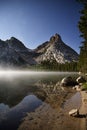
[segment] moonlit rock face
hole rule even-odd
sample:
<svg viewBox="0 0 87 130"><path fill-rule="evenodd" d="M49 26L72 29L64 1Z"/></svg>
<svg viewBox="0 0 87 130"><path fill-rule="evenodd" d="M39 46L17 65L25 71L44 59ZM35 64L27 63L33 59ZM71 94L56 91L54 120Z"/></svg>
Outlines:
<svg viewBox="0 0 87 130"><path fill-rule="evenodd" d="M16 66L31 65L36 63L34 59L32 57L32 52L28 51L30 50L26 48L22 42L17 39L13 37L11 37L11 39L4 41L0 40L0 65L2 65L7 66L5 65L12 66L10 65Z"/></svg>
<svg viewBox="0 0 87 130"><path fill-rule="evenodd" d="M37 48L36 51L36 52L40 55L36 57L36 60L39 64L41 61L45 61L47 60L51 61L54 60L58 63L62 63L76 61L78 60L78 54L70 47L63 42L60 35L58 34L56 34L50 38L50 41L49 41L45 43L44 43Z"/></svg>

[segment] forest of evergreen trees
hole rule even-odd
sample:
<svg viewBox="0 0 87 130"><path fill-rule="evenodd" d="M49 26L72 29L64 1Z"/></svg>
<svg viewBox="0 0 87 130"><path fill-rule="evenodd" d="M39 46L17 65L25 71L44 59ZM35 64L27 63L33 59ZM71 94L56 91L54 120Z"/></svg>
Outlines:
<svg viewBox="0 0 87 130"><path fill-rule="evenodd" d="M50 70L57 71L55 70L60 71L78 71L78 62L73 62L69 63L67 62L64 64L57 63L54 59L53 61L49 62L51 61L42 61L41 64L42 68L46 70Z"/></svg>
<svg viewBox="0 0 87 130"><path fill-rule="evenodd" d="M78 67L79 65L79 71L85 72L86 74L87 70L87 0L77 0L83 5L83 9L80 11L81 17L80 15L80 19L78 23L78 26L81 33L81 35L80 35L83 39L83 40L80 47L80 52L79 63Z"/></svg>

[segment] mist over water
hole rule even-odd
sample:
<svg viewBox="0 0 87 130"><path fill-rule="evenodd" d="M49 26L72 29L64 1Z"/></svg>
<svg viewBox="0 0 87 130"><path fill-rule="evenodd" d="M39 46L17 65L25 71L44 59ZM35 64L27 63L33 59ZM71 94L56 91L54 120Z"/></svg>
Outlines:
<svg viewBox="0 0 87 130"><path fill-rule="evenodd" d="M17 77L21 77L19 78L26 76L30 76L28 77L33 76L39 76L42 75L43 76L50 75L48 76L53 75L61 75L65 74L63 75L72 74L76 74L76 72L55 72L51 71L53 72L49 71L39 71L25 70L18 70L12 69L14 70L10 69L0 69L0 79L6 80L9 79L13 79Z"/></svg>

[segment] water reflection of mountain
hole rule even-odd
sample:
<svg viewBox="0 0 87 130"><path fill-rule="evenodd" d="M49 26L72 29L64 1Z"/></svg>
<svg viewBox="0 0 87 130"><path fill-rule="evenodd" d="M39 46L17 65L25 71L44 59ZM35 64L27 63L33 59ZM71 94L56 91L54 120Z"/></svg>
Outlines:
<svg viewBox="0 0 87 130"><path fill-rule="evenodd" d="M60 84L59 80L58 82L53 82L55 81L51 82L53 81L45 82L40 81L36 83L36 87L37 85L40 89L41 86L42 90L44 90L48 96L48 94L50 94L54 93L58 93L58 92L62 91L62 89L60 85Z"/></svg>
<svg viewBox="0 0 87 130"><path fill-rule="evenodd" d="M6 82L2 82L1 84L0 82L0 103L3 103L9 105L9 107L15 106L16 105L26 96L37 91L38 91L38 90L37 86L25 84L26 85L20 84L16 84L15 86L13 82L13 86L12 83L8 83L8 85Z"/></svg>
<svg viewBox="0 0 87 130"><path fill-rule="evenodd" d="M39 99L34 95L31 95L24 97L22 101L17 105L11 108L9 108L9 106L4 104L0 104L0 130L17 130L18 127L22 118L24 118L24 116L25 116L27 112L31 112L35 110L37 108L42 104L42 101Z"/></svg>
<svg viewBox="0 0 87 130"><path fill-rule="evenodd" d="M27 95L28 95L28 92L31 91L31 87L26 88L28 89L21 88L23 89L18 89L14 88L16 89L11 88L13 89L9 88L11 89L7 88L5 89L4 87L1 91L0 89L0 102L2 103L3 101L4 104L8 104L9 106L10 107L11 107L17 104ZM35 89L37 89L36 86ZM34 87L34 86L33 85L33 87Z"/></svg>
<svg viewBox="0 0 87 130"><path fill-rule="evenodd" d="M60 107L63 103L68 94L69 90L68 91L66 90L70 88L62 88L64 87L60 86L60 82L59 81L55 81L55 82L50 80L49 82L44 82L40 81L36 83L36 87L37 86L42 89L42 90L46 95L45 101L48 105L49 103L51 107L57 109L55 108L60 109Z"/></svg>
<svg viewBox="0 0 87 130"><path fill-rule="evenodd" d="M0 103L3 103L9 105L9 107L11 107L17 105L26 95L33 94L42 99L43 100L45 100L45 96L46 97L48 93L53 93L51 92L56 91L60 89L58 86L59 86L59 82L47 80L40 80L33 82L33 84L31 84L25 81L27 83L19 82L21 83L3 82L4 81L0 82Z"/></svg>
<svg viewBox="0 0 87 130"><path fill-rule="evenodd" d="M30 94L33 94L40 98L41 100L45 100L45 99L49 94L53 94L57 93L58 94L63 93L63 91L59 84L60 80L66 75L63 74L59 74L55 75L35 75L34 77L34 75L19 77L14 78L9 80L10 79L4 79L4 78L0 80L0 103L2 103L6 104L10 107L12 107L16 105L26 96Z"/></svg>

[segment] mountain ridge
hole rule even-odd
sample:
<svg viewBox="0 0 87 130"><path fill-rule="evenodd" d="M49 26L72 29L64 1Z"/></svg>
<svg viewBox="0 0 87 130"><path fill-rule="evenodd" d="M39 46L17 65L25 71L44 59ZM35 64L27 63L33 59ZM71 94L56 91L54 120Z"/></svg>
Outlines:
<svg viewBox="0 0 87 130"><path fill-rule="evenodd" d="M26 47L21 41L14 37L10 37L12 38L5 40L7 41L0 40L0 64L15 65L19 65L17 66L24 65L32 65L39 64L43 61L49 60L50 61L54 60L58 63L64 64L66 62L78 61L78 55L76 51L67 45L63 42L60 35L56 33L56 34L49 39L49 41L47 41L40 45L36 48L33 50Z"/></svg>

